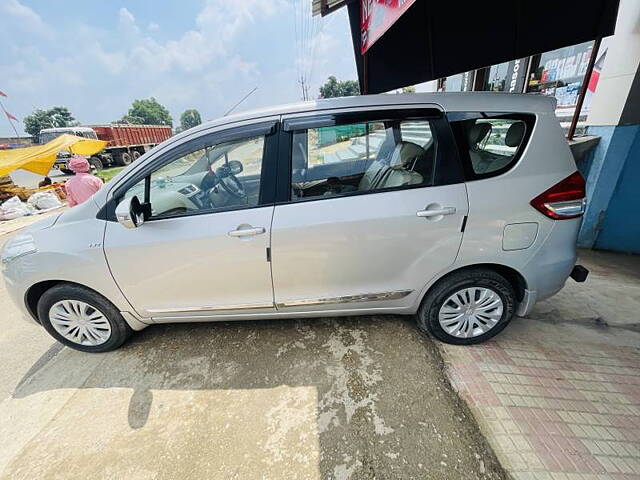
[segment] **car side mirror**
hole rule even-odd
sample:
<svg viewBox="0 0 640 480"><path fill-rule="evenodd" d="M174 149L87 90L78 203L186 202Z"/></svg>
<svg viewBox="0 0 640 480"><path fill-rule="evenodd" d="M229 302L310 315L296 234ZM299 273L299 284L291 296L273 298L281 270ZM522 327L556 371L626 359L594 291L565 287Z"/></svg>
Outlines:
<svg viewBox="0 0 640 480"><path fill-rule="evenodd" d="M228 162L228 165L233 175L237 175L241 173L243 170L243 165L240 161L236 160L232 160Z"/></svg>
<svg viewBox="0 0 640 480"><path fill-rule="evenodd" d="M131 197L126 198L121 201L116 208L115 212L117 220L120 224L127 228L136 228L140 226L144 223L146 215L145 214L145 210L136 195Z"/></svg>

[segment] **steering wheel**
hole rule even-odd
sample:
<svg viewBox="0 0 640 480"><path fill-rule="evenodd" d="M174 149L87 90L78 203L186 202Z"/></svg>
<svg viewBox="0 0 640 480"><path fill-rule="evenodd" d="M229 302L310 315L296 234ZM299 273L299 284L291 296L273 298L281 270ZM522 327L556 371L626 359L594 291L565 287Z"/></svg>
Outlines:
<svg viewBox="0 0 640 480"><path fill-rule="evenodd" d="M229 172L226 176L222 177L218 176L219 178L219 184L226 193L235 198L240 199L246 199L247 195L243 186L236 176Z"/></svg>

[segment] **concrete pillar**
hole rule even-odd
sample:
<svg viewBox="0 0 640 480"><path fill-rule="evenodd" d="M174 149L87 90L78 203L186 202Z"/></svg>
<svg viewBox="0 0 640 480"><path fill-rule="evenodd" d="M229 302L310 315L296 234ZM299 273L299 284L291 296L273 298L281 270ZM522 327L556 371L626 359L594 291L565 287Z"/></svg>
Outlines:
<svg viewBox="0 0 640 480"><path fill-rule="evenodd" d="M579 237L579 246L640 253L640 195L635 192L640 192L640 0L621 0L615 35L606 41L607 53L605 62L591 106L587 122L589 134L601 136L600 142L594 151L587 179L588 204Z"/></svg>

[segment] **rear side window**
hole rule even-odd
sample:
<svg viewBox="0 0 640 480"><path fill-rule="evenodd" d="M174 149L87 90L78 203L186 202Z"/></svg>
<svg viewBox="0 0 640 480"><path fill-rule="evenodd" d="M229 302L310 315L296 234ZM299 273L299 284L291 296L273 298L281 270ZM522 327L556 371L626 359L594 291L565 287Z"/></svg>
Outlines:
<svg viewBox="0 0 640 480"><path fill-rule="evenodd" d="M434 184L435 167L438 145L432 133L432 121L425 119L417 120L395 120L346 124L294 131L292 139L291 200L296 201L357 193L367 193L395 188L429 186Z"/></svg>
<svg viewBox="0 0 640 480"><path fill-rule="evenodd" d="M456 112L448 115L451 126L457 141L459 151L467 180L485 178L501 174L509 170L518 160L529 138L534 125L535 117L529 114L503 114L468 112L462 113Z"/></svg>

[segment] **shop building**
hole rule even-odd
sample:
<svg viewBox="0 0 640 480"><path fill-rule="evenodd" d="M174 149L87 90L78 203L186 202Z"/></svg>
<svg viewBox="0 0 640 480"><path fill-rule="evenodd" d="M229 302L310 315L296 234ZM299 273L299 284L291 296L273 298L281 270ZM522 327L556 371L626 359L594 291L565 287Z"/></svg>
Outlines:
<svg viewBox="0 0 640 480"><path fill-rule="evenodd" d="M609 44L608 39L601 43L596 56L594 68L588 80L586 76L589 61L593 53L594 42L591 41L546 52L438 79L436 87L438 91L488 91L510 93L535 93L555 97L557 102L556 114L564 128L568 130L574 115L583 82L587 82L588 86L577 124L577 134L585 134L586 120L590 107L591 99L596 89L600 73L605 60Z"/></svg>
<svg viewBox="0 0 640 480"><path fill-rule="evenodd" d="M480 2L465 3L463 15L457 2L432 2L425 0L312 0L315 14L327 15L339 8L347 7L361 93L381 93L407 86L428 82L432 91L488 91L552 95L557 101L556 114L569 135L579 168L587 180L588 205L579 237L579 246L640 254L640 190L636 185L640 180L640 30L640 3L636 0L566 0L546 9L525 0L497 0L490 5Z"/></svg>

